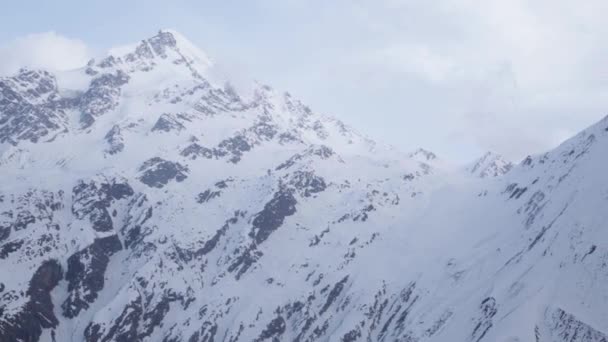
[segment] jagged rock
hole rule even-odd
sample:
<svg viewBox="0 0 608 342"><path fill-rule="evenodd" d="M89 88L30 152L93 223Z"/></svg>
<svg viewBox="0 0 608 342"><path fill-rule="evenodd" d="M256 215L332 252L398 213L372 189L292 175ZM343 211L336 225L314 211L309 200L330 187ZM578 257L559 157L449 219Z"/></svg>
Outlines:
<svg viewBox="0 0 608 342"><path fill-rule="evenodd" d="M139 169L141 173L139 180L143 183L151 187L161 188L168 184L172 180L179 182L184 181L188 176L189 169L176 162L168 161L158 157L156 157L145 161Z"/></svg>
<svg viewBox="0 0 608 342"><path fill-rule="evenodd" d="M496 315L498 311L496 300L492 297L488 297L481 302L480 307L480 316L473 330L471 337L472 341L478 342L482 340L488 332L494 325L493 318Z"/></svg>
<svg viewBox="0 0 608 342"><path fill-rule="evenodd" d="M132 196L135 192L125 180L109 179L104 179L100 182L93 180L86 182L81 179L72 191L73 200L72 211L76 218L81 219L88 218L91 223L94 230L100 232L107 232L114 229L112 218L108 209L113 202Z"/></svg>
<svg viewBox="0 0 608 342"><path fill-rule="evenodd" d="M508 172L513 168L513 164L504 160L500 155L491 152L487 152L474 163L466 169L471 173L476 176L481 178L496 177L504 175Z"/></svg>
<svg viewBox="0 0 608 342"><path fill-rule="evenodd" d="M64 111L69 108L68 103L61 101L58 92L55 77L45 71L34 71L22 69L16 77L0 78L0 143L8 143L16 146L20 141L40 142L43 138L51 139L59 133L66 131L67 117Z"/></svg>
<svg viewBox="0 0 608 342"><path fill-rule="evenodd" d="M242 157L243 154L251 150L252 146L243 135L236 135L236 136L226 139L219 143L217 147L214 152L215 155L221 157L228 155L231 156L229 160L233 163L238 163Z"/></svg>
<svg viewBox="0 0 608 342"><path fill-rule="evenodd" d="M81 311L88 309L90 305L96 300L99 292L103 289L106 270L111 256L123 248L117 234L103 238L95 239L91 245L84 249L74 254L68 258L68 266L66 277L69 295L62 305L63 315L69 318L73 318L79 315Z"/></svg>
<svg viewBox="0 0 608 342"><path fill-rule="evenodd" d="M106 149L106 152L111 155L116 154L122 151L125 147L124 143L124 139L121 133L121 129L118 125L114 125L110 131L106 134L105 139L109 145Z"/></svg>
<svg viewBox="0 0 608 342"><path fill-rule="evenodd" d="M248 234L254 239L257 244L261 244L263 242L277 229L283 224L285 218L292 215L296 212L296 206L297 202L293 195L293 190L285 188L281 188L276 192L271 200L267 203L262 211L255 215L255 217L252 223L253 227L252 231Z"/></svg>
<svg viewBox="0 0 608 342"><path fill-rule="evenodd" d="M546 323L550 332L550 336L538 336L540 342L548 341L571 342L604 342L608 341L608 336L607 334L597 330L576 318L575 316L559 308L553 310L547 309L546 314L545 312L547 322Z"/></svg>
<svg viewBox="0 0 608 342"><path fill-rule="evenodd" d="M82 128L88 128L95 122L95 118L108 112L114 109L118 106L119 100L121 93L121 87L128 82L130 77L123 71L119 70L114 73L103 74L92 80L88 90L77 99L77 105L81 112L81 124Z"/></svg>
<svg viewBox="0 0 608 342"><path fill-rule="evenodd" d="M38 268L30 281L26 294L29 299L22 309L22 310L15 314L3 316L0 322L0 339L3 341L38 341L42 333L42 330L56 327L59 323L53 311L54 307L50 293L57 285L64 275L61 266L57 260L45 260Z"/></svg>
<svg viewBox="0 0 608 342"><path fill-rule="evenodd" d="M165 132L176 131L182 131L185 127L182 121L186 121L188 122L192 120L186 115L182 114L173 115L169 114L162 114L156 122L152 128L152 131L161 131Z"/></svg>
<svg viewBox="0 0 608 342"><path fill-rule="evenodd" d="M180 155L195 160L199 157L210 159L217 155L213 150L206 148L202 146L197 143L192 143L185 148L181 151Z"/></svg>
<svg viewBox="0 0 608 342"><path fill-rule="evenodd" d="M325 190L327 187L325 180L323 178L316 175L311 171L297 171L290 175L285 176L289 179L289 184L304 197L310 197L315 194L319 193Z"/></svg>

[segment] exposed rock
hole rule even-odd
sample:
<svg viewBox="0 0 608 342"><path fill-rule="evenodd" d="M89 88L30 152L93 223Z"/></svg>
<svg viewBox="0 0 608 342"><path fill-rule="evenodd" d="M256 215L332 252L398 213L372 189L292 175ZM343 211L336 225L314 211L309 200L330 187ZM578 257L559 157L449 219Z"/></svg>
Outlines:
<svg viewBox="0 0 608 342"><path fill-rule="evenodd" d="M282 188L275 193L273 197L265 206L263 210L256 215L253 221L253 229L249 234L255 241L258 245L265 241L271 234L283 224L285 218L292 215L296 212L296 206L297 202L293 195L293 190L286 188Z"/></svg>
<svg viewBox="0 0 608 342"><path fill-rule="evenodd" d="M192 121L187 115L183 114L179 114L175 115L171 114L165 114L167 113L161 115L152 128L152 131L161 131L165 132L176 131L182 131L185 127L182 121Z"/></svg>
<svg viewBox="0 0 608 342"><path fill-rule="evenodd" d="M93 180L87 183L81 179L73 189L73 200L72 211L76 218L81 219L87 217L92 224L92 228L99 232L107 232L113 230L113 221L108 209L114 201L120 200L131 196L134 194L133 190L127 182L123 180L111 179L105 179L99 182Z"/></svg>
<svg viewBox="0 0 608 342"><path fill-rule="evenodd" d="M608 342L608 335L605 333L597 330L584 322L580 321L577 317L559 308L552 310L547 308L546 317L546 323L550 333L550 336L538 336L541 342L549 341L570 342Z"/></svg>
<svg viewBox="0 0 608 342"><path fill-rule="evenodd" d="M491 152L487 152L474 163L466 169L471 173L476 176L481 178L496 177L504 175L508 172L513 168L513 164L504 160L500 155Z"/></svg>
<svg viewBox="0 0 608 342"><path fill-rule="evenodd" d="M99 292L103 289L105 281L105 273L111 256L123 248L117 235L113 235L103 238L98 238L88 247L74 254L68 258L68 269L66 275L69 295L62 305L63 315L69 318L73 318L79 315L82 310L86 310L97 298Z"/></svg>
<svg viewBox="0 0 608 342"><path fill-rule="evenodd" d="M325 180L321 177L316 175L313 171L295 171L293 174L285 176L290 179L288 184L301 194L304 197L310 197L315 194L319 193L325 190L327 187Z"/></svg>
<svg viewBox="0 0 608 342"><path fill-rule="evenodd" d="M95 118L108 112L116 108L118 104L121 93L121 86L129 82L129 76L124 72L119 70L114 73L103 74L92 80L89 88L78 100L78 107L81 112L81 124L82 128L88 128L95 122Z"/></svg>
<svg viewBox="0 0 608 342"><path fill-rule="evenodd" d="M173 180L180 182L184 181L188 176L188 168L178 163L165 160L159 157L154 157L143 163L139 170L143 174L138 178L141 182L151 187L159 188L163 187Z"/></svg>
<svg viewBox="0 0 608 342"><path fill-rule="evenodd" d="M121 133L121 129L118 125L114 125L110 131L106 134L105 139L108 144L108 146L105 151L111 155L116 154L122 151L125 147L124 143L124 139Z"/></svg>
<svg viewBox="0 0 608 342"><path fill-rule="evenodd" d="M58 261L54 260L47 260L42 263L34 274L31 280L26 295L30 298L21 311L11 316L3 316L0 320L0 340L5 341L38 341L42 333L42 330L56 327L59 323L54 313L54 307L50 293L63 277L62 268Z"/></svg>
<svg viewBox="0 0 608 342"><path fill-rule="evenodd" d="M36 143L44 138L51 139L56 135L67 130L67 117L64 110L69 108L69 103L61 100L57 92L57 87L55 79L50 73L43 71L32 71L22 69L17 76L6 78L0 78L0 143L8 143L16 146L21 141L29 141Z"/></svg>
<svg viewBox="0 0 608 342"><path fill-rule="evenodd" d="M197 143L192 143L182 150L180 153L181 156L187 157L193 160L197 159L199 156L206 159L210 159L216 156L215 151L202 146Z"/></svg>
<svg viewBox="0 0 608 342"><path fill-rule="evenodd" d="M272 339L272 341L280 341L279 337L285 332L286 328L286 323L282 316L278 316L270 322L255 341L258 342L266 341Z"/></svg>
<svg viewBox="0 0 608 342"><path fill-rule="evenodd" d="M214 155L221 157L228 155L231 155L229 160L233 163L238 163L242 157L243 154L251 150L252 146L243 135L237 135L231 138L226 139L219 143L215 151Z"/></svg>
<svg viewBox="0 0 608 342"><path fill-rule="evenodd" d="M481 314L475 326L471 335L472 341L478 342L482 340L487 333L493 326L493 318L496 314L498 310L496 300L492 297L488 297L481 302L480 307L480 312Z"/></svg>

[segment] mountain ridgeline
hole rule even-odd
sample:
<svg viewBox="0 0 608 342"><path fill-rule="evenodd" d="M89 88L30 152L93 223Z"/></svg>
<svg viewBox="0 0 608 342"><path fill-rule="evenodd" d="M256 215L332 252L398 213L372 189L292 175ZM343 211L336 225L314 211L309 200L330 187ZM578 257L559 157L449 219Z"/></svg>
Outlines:
<svg viewBox="0 0 608 342"><path fill-rule="evenodd" d="M516 166L489 152L465 169L448 167L435 153L421 149L408 154L377 143L336 119L315 113L291 95L259 83L237 84L217 70L212 60L177 32L167 30L131 46L115 49L77 70L53 73L42 70L23 70L0 81L0 341L86 342L178 342L325 341L608 342L608 118L601 121L547 153L529 157Z"/></svg>

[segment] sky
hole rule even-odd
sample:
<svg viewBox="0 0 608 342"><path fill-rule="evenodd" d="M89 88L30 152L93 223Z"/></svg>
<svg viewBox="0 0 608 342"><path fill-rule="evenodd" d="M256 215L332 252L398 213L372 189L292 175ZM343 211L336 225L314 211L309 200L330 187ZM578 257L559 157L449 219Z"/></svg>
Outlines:
<svg viewBox="0 0 608 342"><path fill-rule="evenodd" d="M567 0L331 0L195 0L108 0L98 1L54 0L23 0L6 3L0 16L0 74L9 74L24 66L59 70L76 68L112 47L135 42L153 35L161 28L171 28L179 31L230 73L244 75L289 92L311 106L314 111L336 117L376 140L394 145L405 151L424 147L449 160L467 162L490 150L517 162L527 155L546 151L608 114L608 26L605 22L608 0L571 1Z"/></svg>

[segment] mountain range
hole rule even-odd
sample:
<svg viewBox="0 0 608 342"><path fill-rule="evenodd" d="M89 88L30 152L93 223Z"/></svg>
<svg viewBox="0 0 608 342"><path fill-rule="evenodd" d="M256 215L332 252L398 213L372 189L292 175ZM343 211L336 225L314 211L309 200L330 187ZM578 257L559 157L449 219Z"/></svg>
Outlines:
<svg viewBox="0 0 608 342"><path fill-rule="evenodd" d="M377 142L336 119L316 113L292 95L257 82L238 84L218 70L210 58L177 32L166 29L134 45L117 48L77 70L57 72L25 69L0 79L0 341L106 342L155 341L169 342L334 341L608 342L608 161L608 117L544 154L529 156L516 165L491 152L465 167L455 167L427 149L406 153Z"/></svg>

